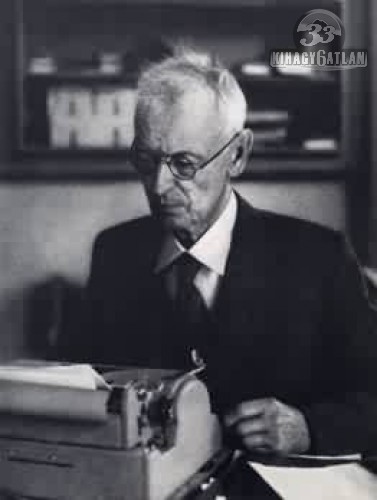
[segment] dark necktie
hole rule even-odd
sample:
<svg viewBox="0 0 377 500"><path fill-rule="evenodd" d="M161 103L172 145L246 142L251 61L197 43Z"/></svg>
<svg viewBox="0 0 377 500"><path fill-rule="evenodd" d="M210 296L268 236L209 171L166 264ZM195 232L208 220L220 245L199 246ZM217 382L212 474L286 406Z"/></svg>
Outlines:
<svg viewBox="0 0 377 500"><path fill-rule="evenodd" d="M194 279L200 268L201 264L193 257L188 253L183 253L175 263L177 271L177 294L175 302L178 321L182 328L182 334L187 336L187 343L191 349L197 348L202 343L208 317L208 313L207 308L201 295L194 283Z"/></svg>
<svg viewBox="0 0 377 500"><path fill-rule="evenodd" d="M194 357L206 362L211 348L211 320L209 311L200 292L194 284L194 280L202 265L189 253L185 252L176 260L174 264L176 272L177 282L176 294L174 303L177 322L178 330L176 339L185 350L187 360L191 359L190 364L194 361Z"/></svg>

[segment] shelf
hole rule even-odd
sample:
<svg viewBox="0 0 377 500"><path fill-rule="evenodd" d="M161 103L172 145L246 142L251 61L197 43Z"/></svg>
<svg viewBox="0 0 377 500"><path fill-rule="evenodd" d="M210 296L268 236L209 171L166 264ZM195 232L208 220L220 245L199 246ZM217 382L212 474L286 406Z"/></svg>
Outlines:
<svg viewBox="0 0 377 500"><path fill-rule="evenodd" d="M127 160L129 153L129 148L62 148L50 147L52 148L20 148L14 153L26 158L53 158L57 159L72 158L90 158L96 161L106 158L111 160L118 161L123 159ZM336 158L340 155L339 151L321 150L315 150L311 151L302 149L284 146L277 148L254 148L251 155L251 159L255 157L262 157L273 158L277 160L285 158Z"/></svg>
<svg viewBox="0 0 377 500"><path fill-rule="evenodd" d="M86 72L59 72L48 74L25 74L25 82L37 82L46 85L57 85L70 83L95 84L101 84L105 83L121 85L122 84L130 85L135 83L136 79L136 75L123 73L115 74L110 74L102 73L94 70ZM242 86L286 86L290 87L295 86L324 86L333 87L338 85L339 81L335 79L325 79L301 77L264 76L246 77L238 74L234 74Z"/></svg>
<svg viewBox="0 0 377 500"><path fill-rule="evenodd" d="M280 76L262 77L257 76L253 77L244 77L239 75L235 75L242 86L267 86L292 87L296 86L299 87L322 86L331 88L339 85L339 81L335 79L321 79L317 78L297 77L284 77Z"/></svg>
<svg viewBox="0 0 377 500"><path fill-rule="evenodd" d="M276 8L293 7L302 8L303 12L307 9L313 8L313 2L310 0L42 0L47 4L63 4L73 3L77 6L86 5L95 5L104 6L121 5L155 6L159 7L162 6L177 7L188 6L186 7L222 8L227 7L232 8L254 8L258 7L267 8ZM314 3L316 8L328 8L330 3L338 7L343 3L342 0L318 0Z"/></svg>
<svg viewBox="0 0 377 500"><path fill-rule="evenodd" d="M123 74L102 74L96 71L91 72L82 73L70 72L60 72L48 74L27 74L25 77L25 83L37 83L45 86L54 85L77 84L88 85L103 84L135 86L136 76Z"/></svg>
<svg viewBox="0 0 377 500"><path fill-rule="evenodd" d="M0 171L0 179L15 182L23 181L32 182L49 181L70 182L82 180L89 181L110 182L134 180L140 180L133 167L127 160L120 161L120 158L108 156L85 157L72 156L67 163L67 157L58 156L51 163L51 154L44 155L38 155L30 157L24 155L21 160L13 163L11 169ZM345 180L348 175L341 158L337 157L320 158L322 157L291 158L287 157L269 158L252 155L248 167L239 179L264 182L320 182L324 181L337 182Z"/></svg>

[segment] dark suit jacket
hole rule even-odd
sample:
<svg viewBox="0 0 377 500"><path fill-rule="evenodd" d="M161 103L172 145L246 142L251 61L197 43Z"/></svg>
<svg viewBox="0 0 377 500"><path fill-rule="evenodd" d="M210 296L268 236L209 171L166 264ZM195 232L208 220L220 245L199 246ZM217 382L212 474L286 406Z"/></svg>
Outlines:
<svg viewBox="0 0 377 500"><path fill-rule="evenodd" d="M203 346L208 366L206 379L216 407L220 412L243 400L272 396L300 409L306 416L312 438L313 452L328 453L377 450L377 404L374 395L377 383L377 336L368 327L369 312L363 284L355 259L340 234L314 224L256 209L239 198L239 208L228 262L214 311L211 315L206 341ZM153 218L148 217L118 225L101 233L95 243L88 289L89 325L87 332L76 345L74 357L102 363L170 367L184 367L188 360L189 341L180 331L160 278L152 273L163 235Z"/></svg>

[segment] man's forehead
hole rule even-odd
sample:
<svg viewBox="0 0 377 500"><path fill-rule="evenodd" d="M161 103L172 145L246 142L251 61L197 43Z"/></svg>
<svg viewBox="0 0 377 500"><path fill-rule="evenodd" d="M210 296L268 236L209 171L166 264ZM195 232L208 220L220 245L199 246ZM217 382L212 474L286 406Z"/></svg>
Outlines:
<svg viewBox="0 0 377 500"><path fill-rule="evenodd" d="M196 91L188 91L174 101L170 101L157 97L149 102L147 106L144 107L137 123L136 132L140 139L154 139L158 140L159 137L169 138L183 147L186 145L188 150L191 143L205 143L212 140L215 135L217 135L220 123L216 100L212 91L204 89L199 89Z"/></svg>

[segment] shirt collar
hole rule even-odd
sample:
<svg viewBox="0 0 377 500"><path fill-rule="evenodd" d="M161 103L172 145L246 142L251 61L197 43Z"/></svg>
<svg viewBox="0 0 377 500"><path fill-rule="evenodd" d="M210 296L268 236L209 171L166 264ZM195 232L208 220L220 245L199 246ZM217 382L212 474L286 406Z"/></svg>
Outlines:
<svg viewBox="0 0 377 500"><path fill-rule="evenodd" d="M236 219L237 209L236 195L232 192L226 205L222 213L212 225L190 249L186 250L174 236L170 232L165 239L158 257L155 272L157 273L166 268L176 260L180 255L186 251L192 255L197 260L205 266L220 275L224 275L226 263L230 248L232 233Z"/></svg>

